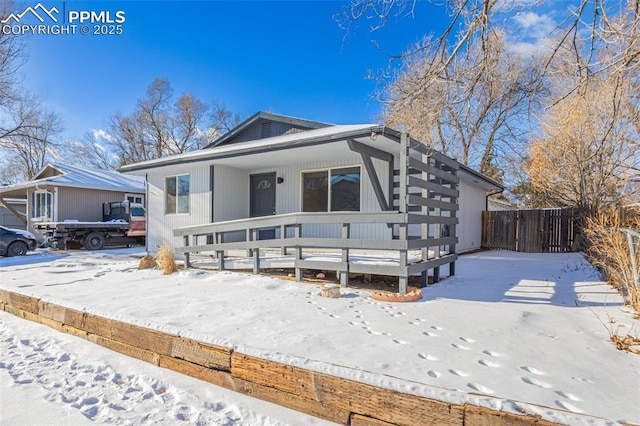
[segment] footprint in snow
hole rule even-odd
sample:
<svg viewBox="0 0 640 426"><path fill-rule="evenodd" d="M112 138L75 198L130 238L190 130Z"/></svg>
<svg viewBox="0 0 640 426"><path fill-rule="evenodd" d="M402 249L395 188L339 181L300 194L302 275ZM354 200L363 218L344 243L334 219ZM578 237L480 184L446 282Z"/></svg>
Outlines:
<svg viewBox="0 0 640 426"><path fill-rule="evenodd" d="M469 375L469 374L460 370L454 369L450 369L449 372L450 373L457 376L462 377L468 377Z"/></svg>
<svg viewBox="0 0 640 426"><path fill-rule="evenodd" d="M478 392L486 394L493 394L494 392L493 390L483 385L474 383L468 383L467 386L472 389Z"/></svg>
<svg viewBox="0 0 640 426"><path fill-rule="evenodd" d="M424 353L418 353L418 357L430 361L437 361L438 359L439 358L435 356L430 354Z"/></svg>
<svg viewBox="0 0 640 426"><path fill-rule="evenodd" d="M488 350L483 350L485 351L481 352L489 356L494 357L501 357L502 355L500 353Z"/></svg>
<svg viewBox="0 0 640 426"><path fill-rule="evenodd" d="M555 391L556 394L564 398L577 402L582 401L582 399L575 395L567 392L561 391Z"/></svg>
<svg viewBox="0 0 640 426"><path fill-rule="evenodd" d="M475 341L475 339L467 337L459 337L459 339L465 342L470 343L474 343Z"/></svg>
<svg viewBox="0 0 640 426"><path fill-rule="evenodd" d="M532 374L539 375L544 375L547 374L543 371L533 367L527 366L522 366L521 369L528 372Z"/></svg>
<svg viewBox="0 0 640 426"><path fill-rule="evenodd" d="M481 365L488 367L497 368L501 367L501 364L488 360L482 360L482 359L477 362Z"/></svg>
<svg viewBox="0 0 640 426"><path fill-rule="evenodd" d="M552 385L543 381L536 379L537 378L522 377L522 381L528 384L536 386L543 388L550 388L553 386Z"/></svg>
<svg viewBox="0 0 640 426"><path fill-rule="evenodd" d="M452 347L462 350L470 350L471 348L467 346L461 344L455 343L451 344Z"/></svg>
<svg viewBox="0 0 640 426"><path fill-rule="evenodd" d="M402 340L398 339L394 339L393 342L397 344L406 345L404 344L409 344L409 342Z"/></svg>
<svg viewBox="0 0 640 426"><path fill-rule="evenodd" d="M556 400L555 402L557 406L568 411L574 412L577 413L584 413L584 411L573 405L565 401Z"/></svg>
<svg viewBox="0 0 640 426"><path fill-rule="evenodd" d="M443 329L443 328L439 326L431 326L431 329L438 331L444 330Z"/></svg>
<svg viewBox="0 0 640 426"><path fill-rule="evenodd" d="M441 375L441 373L437 371L433 370L429 370L428 372L427 370L427 375L433 378L439 378Z"/></svg>
<svg viewBox="0 0 640 426"><path fill-rule="evenodd" d="M437 337L438 335L438 334L427 331L425 332L422 333L422 334L429 337Z"/></svg>

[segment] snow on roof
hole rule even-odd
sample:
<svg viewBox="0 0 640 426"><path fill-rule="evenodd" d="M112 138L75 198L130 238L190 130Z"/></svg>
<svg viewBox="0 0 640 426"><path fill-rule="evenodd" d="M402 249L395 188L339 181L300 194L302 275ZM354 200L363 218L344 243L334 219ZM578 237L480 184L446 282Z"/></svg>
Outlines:
<svg viewBox="0 0 640 426"><path fill-rule="evenodd" d="M116 171L93 169L80 166L55 163L48 163L36 175L32 180L0 188L0 194L33 187L41 185L48 185L123 192L144 193L145 189L144 179L137 176L125 175ZM47 175L50 171L54 171L53 175Z"/></svg>
<svg viewBox="0 0 640 426"><path fill-rule="evenodd" d="M187 162L208 159L230 155L239 155L248 154L266 148L273 148L291 145L303 145L307 143L336 141L354 137L354 134L364 134L374 131L379 132L384 130L392 131L379 125L373 124L360 124L356 125L338 125L289 134L220 146L162 158L140 162L123 166L120 170L124 172L156 167L165 164L180 162Z"/></svg>

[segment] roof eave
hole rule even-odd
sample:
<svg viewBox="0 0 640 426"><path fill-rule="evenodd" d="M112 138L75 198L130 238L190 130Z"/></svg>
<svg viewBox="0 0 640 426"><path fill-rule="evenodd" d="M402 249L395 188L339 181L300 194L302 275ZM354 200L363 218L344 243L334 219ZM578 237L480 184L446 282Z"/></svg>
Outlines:
<svg viewBox="0 0 640 426"><path fill-rule="evenodd" d="M123 166L117 170L125 173L151 169L165 166L190 163L239 156L262 153L277 150L282 150L338 141L369 136L373 133L399 140L400 133L394 130L381 125L373 125L366 128L341 132L331 135L322 135L312 138L296 139L275 145L268 145L235 150L230 152L220 154L214 148L198 150L196 155L193 153L178 155Z"/></svg>

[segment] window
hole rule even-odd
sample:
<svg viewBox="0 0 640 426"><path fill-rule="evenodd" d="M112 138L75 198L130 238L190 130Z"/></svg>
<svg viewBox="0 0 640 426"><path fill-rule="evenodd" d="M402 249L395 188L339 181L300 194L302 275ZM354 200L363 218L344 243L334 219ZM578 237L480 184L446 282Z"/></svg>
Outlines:
<svg viewBox="0 0 640 426"><path fill-rule="evenodd" d="M306 172L302 173L303 192L302 197L302 211L307 212L340 211L360 211L360 182L361 176L360 167L350 167L348 168L339 168L322 171Z"/></svg>
<svg viewBox="0 0 640 426"><path fill-rule="evenodd" d="M165 191L166 197L165 210L166 214L189 214L190 177L188 174L186 175L182 175L167 177L165 179Z"/></svg>
<svg viewBox="0 0 640 426"><path fill-rule="evenodd" d="M127 193L126 195L125 193L125 201L132 202L130 203L144 204L144 196L136 194L131 194Z"/></svg>
<svg viewBox="0 0 640 426"><path fill-rule="evenodd" d="M43 220L48 219L52 219L52 202L53 198L51 193L47 192L37 192L32 195L31 212L31 217L34 219L38 219Z"/></svg>

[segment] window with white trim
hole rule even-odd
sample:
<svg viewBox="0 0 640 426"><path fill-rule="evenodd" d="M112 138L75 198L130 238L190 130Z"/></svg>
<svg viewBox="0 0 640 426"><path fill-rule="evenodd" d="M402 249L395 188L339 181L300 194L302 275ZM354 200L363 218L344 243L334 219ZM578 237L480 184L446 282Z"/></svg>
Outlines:
<svg viewBox="0 0 640 426"><path fill-rule="evenodd" d="M143 204L144 206L144 196L139 194L134 194L126 193L125 196L125 201L127 201L132 203Z"/></svg>
<svg viewBox="0 0 640 426"><path fill-rule="evenodd" d="M361 171L359 166L354 167L338 168L316 171L302 172L302 212L349 211L360 211L360 193Z"/></svg>
<svg viewBox="0 0 640 426"><path fill-rule="evenodd" d="M39 191L32 194L31 203L31 218L38 220L53 220L53 198L52 193L45 191Z"/></svg>
<svg viewBox="0 0 640 426"><path fill-rule="evenodd" d="M190 191L190 176L189 174L170 176L165 177L165 214L188 214L190 210L190 203L189 199Z"/></svg>

